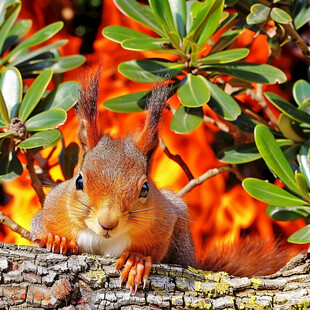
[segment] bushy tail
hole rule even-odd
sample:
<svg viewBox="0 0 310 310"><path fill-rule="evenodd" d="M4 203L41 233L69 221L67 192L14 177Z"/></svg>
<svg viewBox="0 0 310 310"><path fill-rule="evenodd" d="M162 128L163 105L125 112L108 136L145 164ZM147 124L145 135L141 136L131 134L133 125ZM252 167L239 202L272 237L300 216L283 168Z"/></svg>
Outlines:
<svg viewBox="0 0 310 310"><path fill-rule="evenodd" d="M297 251L289 249L284 241L272 241L264 242L258 237L249 236L249 237L242 238L238 241L230 245L220 246L213 249L207 253L207 257L200 262L199 268L210 271L224 271L231 275L242 277L260 276L273 274L283 267L291 258L297 254Z"/></svg>

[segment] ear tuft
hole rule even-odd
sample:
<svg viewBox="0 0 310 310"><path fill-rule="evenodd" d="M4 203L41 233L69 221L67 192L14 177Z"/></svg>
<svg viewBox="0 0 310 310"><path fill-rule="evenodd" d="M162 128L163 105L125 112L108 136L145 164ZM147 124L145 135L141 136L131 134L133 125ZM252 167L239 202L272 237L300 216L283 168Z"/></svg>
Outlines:
<svg viewBox="0 0 310 310"><path fill-rule="evenodd" d="M79 98L78 102L75 106L75 108L79 123L78 133L78 137L81 148L81 152L83 153L90 150L97 145L99 139L99 135L97 125L97 102L99 91L99 86L100 78L102 71L102 67L101 62L95 73L89 79L89 70L85 70L85 74L80 80L79 94Z"/></svg>
<svg viewBox="0 0 310 310"><path fill-rule="evenodd" d="M143 130L137 135L136 140L136 144L137 148L141 151L144 156L151 157L152 154L157 147L159 142L158 137L158 124L162 116L162 112L166 105L166 101L168 98L171 87L168 85L168 81L165 81L164 85L153 88L151 95L148 99L146 109L147 107L145 124Z"/></svg>

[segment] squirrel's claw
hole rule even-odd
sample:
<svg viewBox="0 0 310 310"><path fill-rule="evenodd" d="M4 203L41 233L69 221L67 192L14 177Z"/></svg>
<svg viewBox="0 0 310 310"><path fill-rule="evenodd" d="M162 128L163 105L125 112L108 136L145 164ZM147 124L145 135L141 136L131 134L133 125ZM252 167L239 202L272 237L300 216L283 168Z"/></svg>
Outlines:
<svg viewBox="0 0 310 310"><path fill-rule="evenodd" d="M53 235L52 233L49 233L44 235L40 238L35 240L34 243L41 247L45 247L50 251L54 253L59 253L65 255L68 251L72 254L76 254L78 253L78 249L77 244L74 240L70 240L70 241L65 237L61 237L57 235Z"/></svg>
<svg viewBox="0 0 310 310"><path fill-rule="evenodd" d="M143 288L145 288L148 277L151 267L151 256L145 257L138 253L131 253L124 251L121 256L116 263L116 270L120 269L125 265L124 269L121 273L120 280L121 284L127 279L126 288L130 288L131 295L134 295L137 291L139 285L142 279L143 284Z"/></svg>
<svg viewBox="0 0 310 310"><path fill-rule="evenodd" d="M149 257L145 257L144 268L145 266L144 270L143 281L143 290L145 287L147 282L148 276L149 278L149 273L151 269L152 265L152 261L151 256L147 256Z"/></svg>

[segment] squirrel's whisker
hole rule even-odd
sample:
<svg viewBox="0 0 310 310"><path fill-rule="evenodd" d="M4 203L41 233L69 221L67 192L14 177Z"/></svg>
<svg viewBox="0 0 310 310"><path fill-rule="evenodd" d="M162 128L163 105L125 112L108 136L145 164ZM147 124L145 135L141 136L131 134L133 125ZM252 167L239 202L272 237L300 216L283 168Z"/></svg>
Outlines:
<svg viewBox="0 0 310 310"><path fill-rule="evenodd" d="M75 194L67 193L65 193L69 196L73 199L78 202L91 211L93 211L93 205L90 206L82 201L77 197L76 196ZM61 191L56 188L58 191L59 192L64 193L66 192L62 190ZM85 195L86 199L87 197L89 201L89 198Z"/></svg>
<svg viewBox="0 0 310 310"><path fill-rule="evenodd" d="M140 210L135 210L127 212L129 213L129 214L142 212L149 211L153 210L154 208L149 207L149 208L142 209Z"/></svg>
<svg viewBox="0 0 310 310"><path fill-rule="evenodd" d="M138 219L150 219L163 220L163 218L154 217L148 216L150 217L146 216L136 216L135 214L135 218Z"/></svg>
<svg viewBox="0 0 310 310"><path fill-rule="evenodd" d="M90 218L92 218L90 217L92 216L79 214L73 213L70 214L73 215L77 217Z"/></svg>

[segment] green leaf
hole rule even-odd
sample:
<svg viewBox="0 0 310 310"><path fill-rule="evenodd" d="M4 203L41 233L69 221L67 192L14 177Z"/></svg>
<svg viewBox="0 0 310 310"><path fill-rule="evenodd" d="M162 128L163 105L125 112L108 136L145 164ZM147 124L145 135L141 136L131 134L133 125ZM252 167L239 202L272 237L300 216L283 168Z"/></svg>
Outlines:
<svg viewBox="0 0 310 310"><path fill-rule="evenodd" d="M240 27L242 28L232 29L228 29L219 39L214 45L211 50L209 54L213 54L213 53L221 51L228 47L241 33L246 28L244 27Z"/></svg>
<svg viewBox="0 0 310 310"><path fill-rule="evenodd" d="M161 36L165 37L166 36L164 31L163 31L161 23L157 16L155 15L149 6L139 4L137 1L133 0L115 0L115 2L119 8L129 16L135 20L147 26L153 30Z"/></svg>
<svg viewBox="0 0 310 310"><path fill-rule="evenodd" d="M24 36L30 29L32 25L32 20L28 19L30 20L22 20L18 21L10 31L8 34L7 39L11 37L14 37L14 42Z"/></svg>
<svg viewBox="0 0 310 310"><path fill-rule="evenodd" d="M0 117L1 121L2 121L8 126L10 123L10 121L7 108L3 97L1 89L0 90Z"/></svg>
<svg viewBox="0 0 310 310"><path fill-rule="evenodd" d="M205 83L206 83L211 93L211 97L208 103L209 106L219 115L227 120L235 120L241 112L240 108L236 101L235 102L234 98L229 95L216 85L205 79Z"/></svg>
<svg viewBox="0 0 310 310"><path fill-rule="evenodd" d="M9 117L10 120L15 116L22 98L22 88L23 90L22 79L20 73L15 67L5 69L0 78L0 89L2 93L5 102Z"/></svg>
<svg viewBox="0 0 310 310"><path fill-rule="evenodd" d="M273 20L281 24L287 24L291 22L292 20L291 16L286 12L282 9L275 7L271 10L270 16Z"/></svg>
<svg viewBox="0 0 310 310"><path fill-rule="evenodd" d="M6 9L5 21L4 24L1 25L0 30L0 52L2 52L2 50L3 46L8 34L14 23L20 11L21 7L21 2L17 1L19 2L16 2L12 5ZM4 63L4 62L0 60L0 65Z"/></svg>
<svg viewBox="0 0 310 310"><path fill-rule="evenodd" d="M198 107L203 105L203 104L208 102L210 98L210 91L206 83L205 82L205 78L201 76L196 76L189 73L185 79L183 80L185 80L182 86L178 88L177 93L180 100L183 105L187 107Z"/></svg>
<svg viewBox="0 0 310 310"><path fill-rule="evenodd" d="M42 97L44 92L52 77L53 73L54 72L50 69L46 69L36 78L26 93L20 106L19 114L19 118L23 121L26 121L27 119Z"/></svg>
<svg viewBox="0 0 310 310"><path fill-rule="evenodd" d="M133 93L110 99L106 101L105 100L104 106L108 109L117 112L127 113L138 112L144 110L146 105L146 101L149 94L150 95L151 91L142 91L134 93Z"/></svg>
<svg viewBox="0 0 310 310"><path fill-rule="evenodd" d="M186 34L186 24L187 16L186 5L186 1L184 0L168 0L170 5L173 21L174 21L175 29L177 29L179 35L182 39Z"/></svg>
<svg viewBox="0 0 310 310"><path fill-rule="evenodd" d="M167 75L172 77L180 73L185 66L184 64L169 62L160 61L148 59L144 59L140 60L134 60L122 63L119 65L118 69L120 73L129 79L139 83L156 83L164 80Z"/></svg>
<svg viewBox="0 0 310 310"><path fill-rule="evenodd" d="M161 38L156 39L154 38L147 38L142 39L129 39L122 42L121 44L124 49L138 51L151 50L155 50L163 52L171 52L170 44L170 40L169 39Z"/></svg>
<svg viewBox="0 0 310 310"><path fill-rule="evenodd" d="M66 113L64 110L60 109L54 109L46 111L45 111L34 116L27 120L25 124L27 131L42 131L48 129L53 129L64 123L66 119Z"/></svg>
<svg viewBox="0 0 310 310"><path fill-rule="evenodd" d="M198 63L207 64L220 64L234 62L241 59L245 58L249 53L249 49L245 48L237 48L235 49L227 50L215 53L207 56L196 61L197 65Z"/></svg>
<svg viewBox="0 0 310 310"><path fill-rule="evenodd" d="M30 149L40 147L45 147L55 143L61 138L61 134L59 130L55 129L51 130L48 130L40 132L38 132L34 134L30 137L22 142L18 145L19 148L28 149Z"/></svg>
<svg viewBox="0 0 310 310"><path fill-rule="evenodd" d="M30 20L20 20L20 21L16 23L14 27L10 30L3 45L2 50L1 52L0 50L0 55L3 55L6 50L13 47L13 46L17 41L21 39L21 37L25 35L30 29L32 24L32 21ZM0 61L1 63L1 59Z"/></svg>
<svg viewBox="0 0 310 310"><path fill-rule="evenodd" d="M53 43L40 48L36 49L33 51L29 52L23 56L22 57L18 57L16 60L11 63L11 66L16 66L27 61L37 57L38 56L46 52L48 52L64 45L69 41L67 40L60 40Z"/></svg>
<svg viewBox="0 0 310 310"><path fill-rule="evenodd" d="M201 5L201 3L200 2L196 2L196 0L188 0L190 1L186 1L186 33L189 33L194 21L196 16L195 17L193 13L192 15L192 9L196 4Z"/></svg>
<svg viewBox="0 0 310 310"><path fill-rule="evenodd" d="M223 150L217 154L217 157L221 162L235 164L241 164L251 162L253 161L261 158L261 155L258 150L255 144L256 143L247 143L247 144L236 146L229 148ZM284 140L277 140L277 144L281 147L283 146L292 145L292 141L282 139Z"/></svg>
<svg viewBox="0 0 310 310"><path fill-rule="evenodd" d="M78 98L79 87L78 83L73 81L68 81L70 82L65 82L60 84L56 87L48 94L44 100L39 103L37 107L41 111L45 111L47 110L59 108L65 111L68 111L77 102Z"/></svg>
<svg viewBox="0 0 310 310"><path fill-rule="evenodd" d="M300 190L297 185L295 179L294 174L292 170L283 153L277 143L275 139L269 130L265 125L258 125L255 127L254 134L255 142L260 153L271 171L277 175L287 186L298 194L301 194ZM270 202L272 204L276 203Z"/></svg>
<svg viewBox="0 0 310 310"><path fill-rule="evenodd" d="M293 84L293 96L295 100L298 105L301 105L305 103L310 102L310 85L307 81L303 80L299 80Z"/></svg>
<svg viewBox="0 0 310 310"><path fill-rule="evenodd" d="M207 16L206 20L199 34L197 42L200 47L202 47L209 39L212 36L219 25L220 19L222 15L223 10L224 2L223 0L215 0L214 4L208 13Z"/></svg>
<svg viewBox="0 0 310 310"><path fill-rule="evenodd" d="M86 60L85 56L79 55L73 55L71 56L66 56L53 59L50 59L57 61L53 64L52 68L55 74L56 73L62 73L76 68L82 65Z"/></svg>
<svg viewBox="0 0 310 310"><path fill-rule="evenodd" d="M294 19L295 29L297 30L301 28L304 25L310 20L310 7L303 9L296 15Z"/></svg>
<svg viewBox="0 0 310 310"><path fill-rule="evenodd" d="M297 184L306 200L309 202L310 200L309 190L309 186L308 186L306 177L301 173L297 173L296 172L295 177Z"/></svg>
<svg viewBox="0 0 310 310"><path fill-rule="evenodd" d="M299 198L280 188L272 184L258 179L251 178L247 178L241 183L246 192L256 199L260 200L266 203L278 206L305 206L307 203Z"/></svg>
<svg viewBox="0 0 310 310"><path fill-rule="evenodd" d="M204 65L200 67L209 71L218 72L222 74L235 77L245 81L266 84L282 83L286 81L286 75L279 69L270 65L265 64L247 63L240 63L236 62L236 63Z"/></svg>
<svg viewBox="0 0 310 310"><path fill-rule="evenodd" d="M3 60L5 61L10 60L10 62L15 61L13 60L17 59L18 52L22 50L22 49L26 49L35 45L41 44L56 34L63 26L63 22L59 21L49 25L45 27L38 31L28 38L16 46Z"/></svg>
<svg viewBox="0 0 310 310"><path fill-rule="evenodd" d="M199 32L199 30L204 27L203 26L209 15L209 13L216 0L209 0L211 1L198 2L194 3L191 7L191 13L193 21L192 26L187 36L188 40L189 39L193 38L193 35Z"/></svg>
<svg viewBox="0 0 310 310"><path fill-rule="evenodd" d="M233 120L232 123L232 124L243 131L253 134L254 129L257 124L259 124L260 123L248 117L241 113L234 122Z"/></svg>
<svg viewBox="0 0 310 310"><path fill-rule="evenodd" d="M203 111L201 107L197 108L188 108L182 105L181 104L175 113L171 121L170 127L172 131L174 131L177 133L187 133L192 131L202 124L203 120Z"/></svg>
<svg viewBox="0 0 310 310"><path fill-rule="evenodd" d="M307 225L290 236L287 240L288 242L300 244L304 244L310 242L310 225Z"/></svg>
<svg viewBox="0 0 310 310"><path fill-rule="evenodd" d="M75 166L76 166L78 162L79 147L76 142L72 142L61 152L60 156L59 161L63 175L64 175L65 180L71 179L73 177L74 173Z"/></svg>
<svg viewBox="0 0 310 310"><path fill-rule="evenodd" d="M36 76L45 69L50 68L52 67L55 62L50 59L46 59L42 60L43 59L40 59L36 60L31 60L28 62L21 64L17 66L18 70L19 70L23 77L23 79L28 78L32 78Z"/></svg>
<svg viewBox="0 0 310 310"><path fill-rule="evenodd" d="M125 27L119 26L108 26L103 29L102 34L107 38L115 42L120 43L126 40L131 39L150 39L151 37L145 34Z"/></svg>
<svg viewBox="0 0 310 310"><path fill-rule="evenodd" d="M310 213L310 208L308 207L301 207L303 206L295 207L281 207L269 205L266 210L267 215L273 219L279 221L294 221L303 218L307 217Z"/></svg>
<svg viewBox="0 0 310 310"><path fill-rule="evenodd" d="M261 23L265 21L267 19L270 12L270 8L262 4L258 3L251 6L250 13L247 17L246 20L249 25Z"/></svg>
<svg viewBox="0 0 310 310"><path fill-rule="evenodd" d="M10 181L17 178L18 177L22 174L23 170L22 164L21 164L14 151L15 150L10 150L10 151L6 153L2 158L1 156L0 175L0 181Z"/></svg>
<svg viewBox="0 0 310 310"><path fill-rule="evenodd" d="M279 96L274 93L268 92L264 93L264 94L268 100L282 112L289 117L299 122L304 123L310 124L310 115L303 111L299 109L298 109L288 102Z"/></svg>
<svg viewBox="0 0 310 310"><path fill-rule="evenodd" d="M219 27L218 27L216 31L218 31L229 25L238 15L238 13L237 12L230 14L228 12L223 11L223 14L221 19L221 23ZM225 19L224 16L224 14L225 16L227 12L228 13L228 15Z"/></svg>
<svg viewBox="0 0 310 310"><path fill-rule="evenodd" d="M13 137L17 135L16 133L12 132L1 132L0 134L0 138L8 137L12 136Z"/></svg>
<svg viewBox="0 0 310 310"><path fill-rule="evenodd" d="M302 142L306 139L303 138L297 133L292 125L292 119L286 115L282 113L281 114L278 120L278 125L281 131L285 137L294 141L298 142Z"/></svg>
<svg viewBox="0 0 310 310"><path fill-rule="evenodd" d="M178 31L174 22L169 2L168 0L149 0L150 6L164 27L166 33L169 37L175 44L179 45L180 43L180 37ZM173 37L172 37L168 34L174 34Z"/></svg>
<svg viewBox="0 0 310 310"><path fill-rule="evenodd" d="M300 148L299 155L300 169L301 171L305 176L307 180L309 188L310 186L310 168L309 170L310 162L310 156L309 152L310 148L310 140L307 140Z"/></svg>

